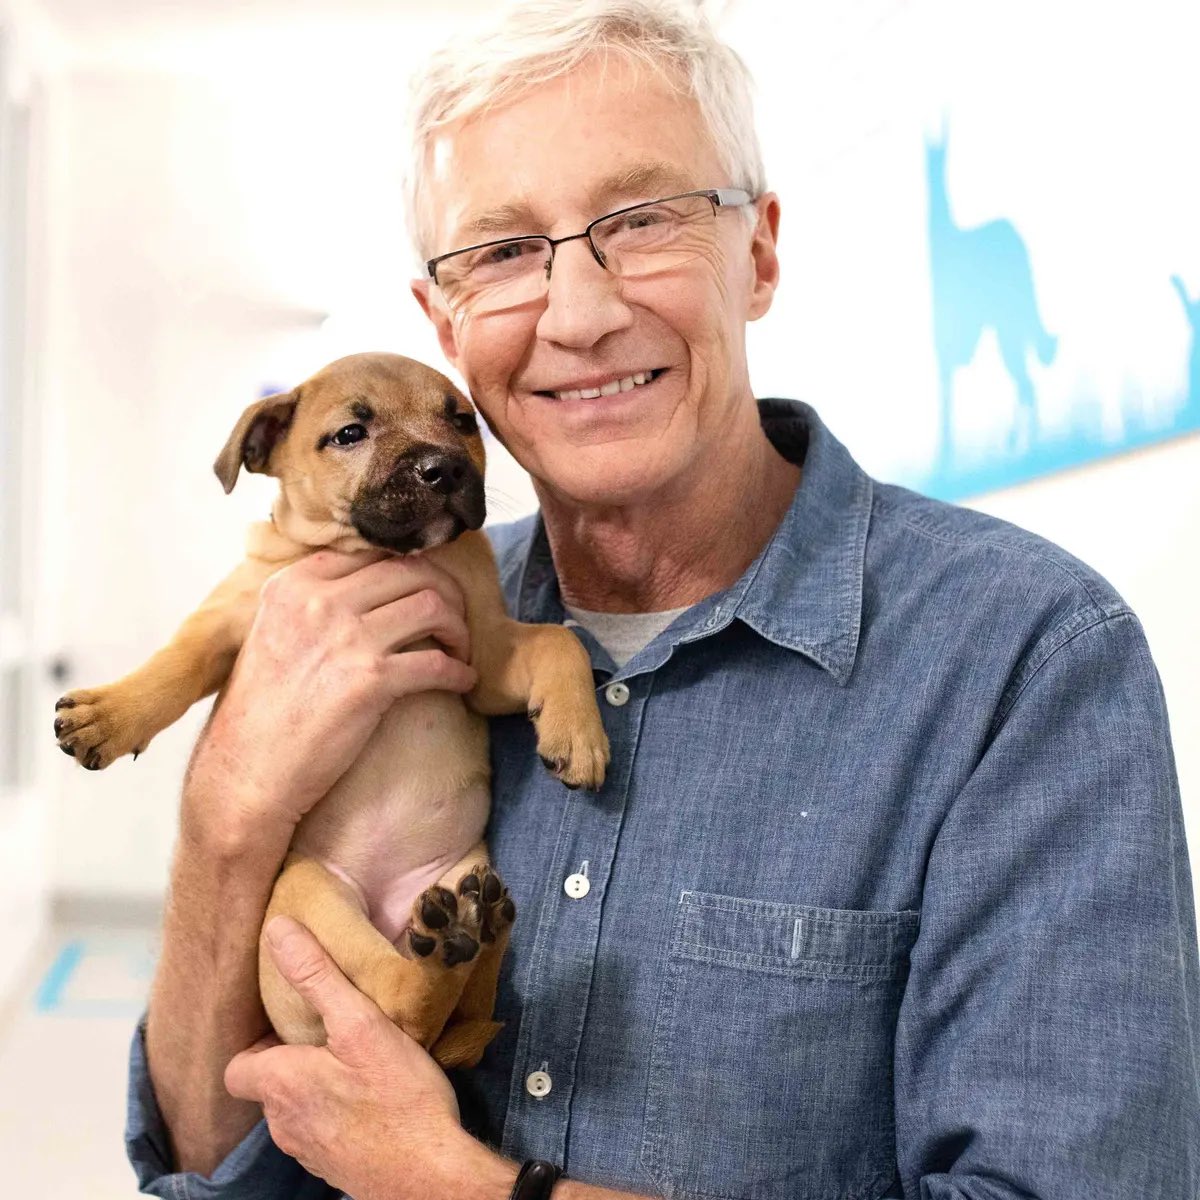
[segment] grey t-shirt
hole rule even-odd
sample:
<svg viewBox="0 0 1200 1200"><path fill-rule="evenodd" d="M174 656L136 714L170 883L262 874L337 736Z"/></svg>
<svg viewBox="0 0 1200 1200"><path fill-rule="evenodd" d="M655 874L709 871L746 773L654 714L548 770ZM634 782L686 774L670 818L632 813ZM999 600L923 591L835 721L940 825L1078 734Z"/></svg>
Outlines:
<svg viewBox="0 0 1200 1200"><path fill-rule="evenodd" d="M569 616L564 625L577 624L588 630L610 655L618 668L622 667L640 650L647 645L690 606L657 612L629 614L598 612L563 605Z"/></svg>

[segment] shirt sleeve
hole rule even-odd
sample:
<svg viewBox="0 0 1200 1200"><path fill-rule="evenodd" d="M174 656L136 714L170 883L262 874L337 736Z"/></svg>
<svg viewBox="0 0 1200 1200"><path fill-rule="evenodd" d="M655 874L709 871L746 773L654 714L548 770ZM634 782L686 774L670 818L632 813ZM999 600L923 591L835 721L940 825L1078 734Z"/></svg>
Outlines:
<svg viewBox="0 0 1200 1200"><path fill-rule="evenodd" d="M283 1153L271 1139L265 1119L259 1122L208 1177L194 1172L173 1172L168 1131L155 1097L147 1063L144 1038L146 1019L144 1013L134 1032L131 1045L125 1140L127 1154L136 1174L140 1193L177 1200L335 1200L341 1193L305 1170L296 1160Z"/></svg>
<svg viewBox="0 0 1200 1200"><path fill-rule="evenodd" d="M895 1086L898 1159L905 1198L924 1200L1180 1200L1200 1196L1200 993L1194 901L1180 797L1162 688L1138 620L1126 612L1080 619L1054 636L1010 687L984 754L947 814L928 859L919 936L897 1028Z"/></svg>

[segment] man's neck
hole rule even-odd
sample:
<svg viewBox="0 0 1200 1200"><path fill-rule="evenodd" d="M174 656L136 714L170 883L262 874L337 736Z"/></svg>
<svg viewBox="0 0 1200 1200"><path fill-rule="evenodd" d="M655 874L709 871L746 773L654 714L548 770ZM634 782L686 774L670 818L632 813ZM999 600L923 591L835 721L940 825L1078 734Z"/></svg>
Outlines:
<svg viewBox="0 0 1200 1200"><path fill-rule="evenodd" d="M702 472L694 471L667 493L627 506L580 506L539 490L543 518L564 602L583 609L604 612L656 612L693 604L734 584L772 536L789 507L801 477L801 469L783 458L763 433L755 411L753 429L725 445L721 455Z"/></svg>

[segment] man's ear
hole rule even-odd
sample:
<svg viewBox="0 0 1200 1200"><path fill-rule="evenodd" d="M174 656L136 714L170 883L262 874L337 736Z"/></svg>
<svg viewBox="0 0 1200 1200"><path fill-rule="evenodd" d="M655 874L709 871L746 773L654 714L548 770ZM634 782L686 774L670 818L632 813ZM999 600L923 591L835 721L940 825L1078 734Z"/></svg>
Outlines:
<svg viewBox="0 0 1200 1200"><path fill-rule="evenodd" d="M779 279L779 266L777 247L780 213L780 205L777 195L773 193L765 193L756 203L759 215L751 243L751 252L754 268L754 278L747 318L756 321L769 310Z"/></svg>
<svg viewBox="0 0 1200 1200"><path fill-rule="evenodd" d="M298 387L291 392L267 396L247 408L240 418L214 464L214 471L227 494L233 491L241 466L249 471L267 473L273 450L291 425L299 395Z"/></svg>
<svg viewBox="0 0 1200 1200"><path fill-rule="evenodd" d="M431 295L432 281L428 279L415 279L410 282L410 290L425 314L434 325L442 351L451 365L457 367L458 352L452 319L444 304L438 302Z"/></svg>

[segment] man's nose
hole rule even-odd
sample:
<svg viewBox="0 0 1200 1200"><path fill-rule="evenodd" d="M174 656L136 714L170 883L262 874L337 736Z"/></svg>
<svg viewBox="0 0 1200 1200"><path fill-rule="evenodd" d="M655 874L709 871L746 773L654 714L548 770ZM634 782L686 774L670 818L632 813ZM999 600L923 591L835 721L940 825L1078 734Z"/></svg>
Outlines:
<svg viewBox="0 0 1200 1200"><path fill-rule="evenodd" d="M628 326L632 321L632 313L622 298L620 279L596 261L586 239L564 243L556 250L548 285L546 307L538 321L537 334L541 339L577 349L589 348L608 333Z"/></svg>

